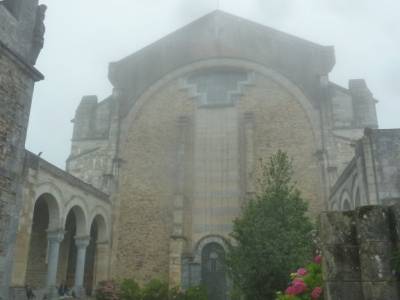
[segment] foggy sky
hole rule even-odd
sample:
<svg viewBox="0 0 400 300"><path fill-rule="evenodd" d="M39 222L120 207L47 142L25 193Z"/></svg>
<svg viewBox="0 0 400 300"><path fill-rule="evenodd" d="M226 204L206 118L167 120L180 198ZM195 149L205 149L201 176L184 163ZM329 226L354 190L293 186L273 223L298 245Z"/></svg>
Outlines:
<svg viewBox="0 0 400 300"><path fill-rule="evenodd" d="M112 88L107 79L108 64L131 54L171 32L218 8L218 0L115 0L111 1L99 0L41 0L47 7L45 45L36 66L47 78L36 85L31 114L26 147L35 153L43 151L42 157L63 168L70 149L70 141L72 134L72 119L82 96L90 94L98 95L100 100L110 95ZM400 103L398 102L400 93L400 1L393 0L220 0L220 9L320 44L335 46L337 63L329 79L346 87L350 78L365 78L375 98L380 101L377 107L380 128L400 127Z"/></svg>

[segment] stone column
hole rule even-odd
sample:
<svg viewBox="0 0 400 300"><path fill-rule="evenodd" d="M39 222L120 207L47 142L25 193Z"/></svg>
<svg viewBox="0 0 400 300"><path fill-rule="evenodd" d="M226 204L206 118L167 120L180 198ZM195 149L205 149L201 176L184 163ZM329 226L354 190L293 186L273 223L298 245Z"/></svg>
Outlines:
<svg viewBox="0 0 400 300"><path fill-rule="evenodd" d="M50 300L54 299L58 299L58 295L57 290L56 283L58 267L59 257L59 250L61 241L64 239L64 234L65 234L64 230L57 230L53 231L47 231L48 241L48 264L47 279L47 283L48 299Z"/></svg>
<svg viewBox="0 0 400 300"><path fill-rule="evenodd" d="M86 236L82 237L75 237L75 244L77 248L77 256L75 272L75 280L74 289L77 297L79 298L85 295L85 290L83 285L84 281L85 262L86 258L86 253L87 245L88 247L90 241L90 237L89 236Z"/></svg>
<svg viewBox="0 0 400 300"><path fill-rule="evenodd" d="M169 247L170 251L169 260L169 282L171 287L181 286L182 270L182 255L186 242L184 227L185 219L184 221L185 198L185 167L186 147L187 135L189 124L189 119L185 116L181 116L178 120L177 125L179 133L176 156L176 173L175 190L173 210L173 224L172 233L170 237L170 243Z"/></svg>

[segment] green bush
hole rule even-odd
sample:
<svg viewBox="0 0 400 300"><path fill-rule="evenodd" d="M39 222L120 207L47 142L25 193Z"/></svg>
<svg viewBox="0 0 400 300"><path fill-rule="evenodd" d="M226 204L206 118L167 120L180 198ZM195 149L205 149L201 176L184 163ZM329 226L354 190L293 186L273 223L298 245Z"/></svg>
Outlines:
<svg viewBox="0 0 400 300"><path fill-rule="evenodd" d="M152 280L141 288L137 282L133 279L125 279L118 282L111 280L100 282L98 287L96 290L96 300L206 300L208 299L206 290L201 287L192 287L184 291L177 287L170 289L167 282L155 279Z"/></svg>
<svg viewBox="0 0 400 300"><path fill-rule="evenodd" d="M207 300L208 298L206 289L202 287L192 287L188 289L187 289L185 293L185 300Z"/></svg>
<svg viewBox="0 0 400 300"><path fill-rule="evenodd" d="M142 300L168 300L169 298L169 288L168 283L165 282L157 279L154 279L145 285L142 291Z"/></svg>
<svg viewBox="0 0 400 300"><path fill-rule="evenodd" d="M137 283L134 279L124 279L120 284L120 292L119 296L120 300L140 300L142 299L140 286Z"/></svg>

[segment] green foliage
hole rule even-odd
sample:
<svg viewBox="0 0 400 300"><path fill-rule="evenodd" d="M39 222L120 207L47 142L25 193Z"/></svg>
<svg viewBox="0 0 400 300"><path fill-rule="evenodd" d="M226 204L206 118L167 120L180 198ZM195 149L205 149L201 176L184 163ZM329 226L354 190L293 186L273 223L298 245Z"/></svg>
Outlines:
<svg viewBox="0 0 400 300"><path fill-rule="evenodd" d="M169 288L168 283L157 279L154 279L145 285L142 291L142 300L165 300L169 299Z"/></svg>
<svg viewBox="0 0 400 300"><path fill-rule="evenodd" d="M247 300L272 299L275 295L276 291L284 288L289 280L288 274L305 263L312 253L311 233L313 226L306 215L307 209L307 204L301 197L300 193L292 181L293 170L291 162L286 153L279 151L273 155L267 164L262 164L262 176L260 180L260 193L245 206L241 217L235 221L232 236L236 242L231 248L227 255L227 266L234 283L242 292Z"/></svg>
<svg viewBox="0 0 400 300"><path fill-rule="evenodd" d="M208 299L206 290L201 287L192 287L184 291L178 288L170 288L167 282L155 279L152 280L141 288L134 279L125 279L119 282L111 280L100 282L98 287L96 290L96 299L99 300L206 300Z"/></svg>
<svg viewBox="0 0 400 300"><path fill-rule="evenodd" d="M188 289L187 289L185 293L185 300L207 300L208 298L206 289L202 287L192 287Z"/></svg>
<svg viewBox="0 0 400 300"><path fill-rule="evenodd" d="M140 300L142 299L140 287L136 281L132 279L124 279L120 284L120 292L119 297L120 295L120 300Z"/></svg>

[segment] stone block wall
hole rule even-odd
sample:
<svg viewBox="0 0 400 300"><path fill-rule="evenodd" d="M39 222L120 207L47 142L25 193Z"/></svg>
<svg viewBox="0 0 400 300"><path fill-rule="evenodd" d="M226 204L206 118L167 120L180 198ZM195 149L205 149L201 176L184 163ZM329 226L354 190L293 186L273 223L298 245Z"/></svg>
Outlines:
<svg viewBox="0 0 400 300"><path fill-rule="evenodd" d="M390 207L384 206L364 206L352 211L342 212L327 212L320 215L320 234L323 258L323 272L325 283L325 296L327 300L343 300L347 299L360 300L394 300L399 299L399 280L394 265L394 257L400 252L400 205Z"/></svg>
<svg viewBox="0 0 400 300"><path fill-rule="evenodd" d="M0 298L9 299L8 293L11 277L12 259L18 223L19 210L21 206L23 160L25 152L25 141L34 83L44 78L33 66L43 45L44 24L43 23L46 6L38 6L38 0L28 0L24 1L0 1Z"/></svg>

